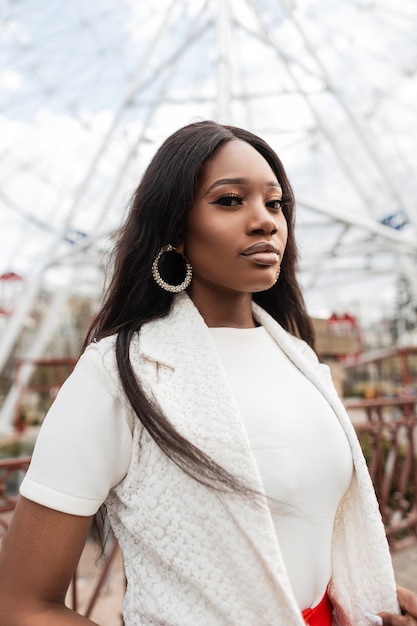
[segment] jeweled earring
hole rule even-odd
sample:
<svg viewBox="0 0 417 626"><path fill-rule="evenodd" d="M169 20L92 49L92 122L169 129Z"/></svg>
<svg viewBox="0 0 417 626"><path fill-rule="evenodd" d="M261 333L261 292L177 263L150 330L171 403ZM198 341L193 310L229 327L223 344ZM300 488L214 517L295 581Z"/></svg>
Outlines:
<svg viewBox="0 0 417 626"><path fill-rule="evenodd" d="M275 280L273 284L274 285L276 284L278 280L280 275L281 267L279 267L277 271L276 277Z"/></svg>
<svg viewBox="0 0 417 626"><path fill-rule="evenodd" d="M152 274L155 281L161 288L171 293L178 293L185 290L191 282L192 276L192 267L185 255L182 253L177 253L175 248L170 244L161 247L152 265ZM166 282L161 276L159 272L159 264L162 256L169 252L174 252L182 257L185 263L185 277L182 283L175 285Z"/></svg>

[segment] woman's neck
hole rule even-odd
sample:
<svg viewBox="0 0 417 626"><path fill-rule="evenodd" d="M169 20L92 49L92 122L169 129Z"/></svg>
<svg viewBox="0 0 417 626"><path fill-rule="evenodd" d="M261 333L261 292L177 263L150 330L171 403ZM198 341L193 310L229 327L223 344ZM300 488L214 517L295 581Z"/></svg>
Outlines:
<svg viewBox="0 0 417 626"><path fill-rule="evenodd" d="M256 326L252 312L252 294L248 293L212 293L208 294L197 289L190 289L189 296L199 311L208 327L252 328Z"/></svg>

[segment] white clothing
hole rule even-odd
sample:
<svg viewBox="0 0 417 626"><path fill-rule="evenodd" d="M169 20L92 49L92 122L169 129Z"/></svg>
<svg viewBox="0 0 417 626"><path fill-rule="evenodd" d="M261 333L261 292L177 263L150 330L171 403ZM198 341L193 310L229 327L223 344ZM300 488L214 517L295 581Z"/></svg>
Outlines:
<svg viewBox="0 0 417 626"><path fill-rule="evenodd" d="M110 489L122 480L128 471L132 452L133 411L124 407L122 396L118 399L115 383L103 366L103 357L99 348L92 345L81 357L72 373L62 386L42 425L33 454L32 461L21 487L21 493L28 498L55 509L78 515L87 516L95 514L107 497Z"/></svg>
<svg viewBox="0 0 417 626"><path fill-rule="evenodd" d="M301 610L314 606L322 599L331 577L331 544L334 518L339 504L352 479L352 456L346 436L327 400L287 357L263 327L246 329L209 328L235 396L260 473L265 493L276 502L269 502L273 521L293 591Z"/></svg>
<svg viewBox="0 0 417 626"><path fill-rule="evenodd" d="M117 373L113 336L89 346L82 360L113 398L113 410L131 427L132 437L121 449L129 458L125 477L112 476L111 481L118 480L105 500L110 520L123 552L128 585L124 606L125 626L305 626L291 587L267 503L209 489L187 475L166 457L126 406ZM262 490L262 482L236 403L208 329L198 311L186 294L176 296L169 316L145 324L131 346L131 358L134 370L148 396L154 400L179 431L221 465L258 491ZM335 521L332 548L332 579L329 591L334 608L336 626L367 626L365 612L398 611L393 572L384 530L369 474L354 430L332 384L328 370L319 364L314 353L305 343L286 332L260 307L253 305L254 315L292 361L323 394L334 410L350 443L355 471L352 483L339 506ZM41 432L31 468L21 487L21 494L47 506L71 513L76 499L85 510L86 501L95 500L97 505L104 494L78 493L63 494L48 485L56 469L51 466L43 476L49 482L40 486L38 476L47 444ZM65 471L71 473L81 461L73 451L65 456ZM73 403L74 390L65 384L56 403ZM94 400L83 399L88 406L87 419L94 410ZM64 442L51 438L51 445L59 447L63 455ZM90 464L84 472L86 482L93 469ZM126 426L119 424L123 441ZM91 439L91 453L96 440Z"/></svg>

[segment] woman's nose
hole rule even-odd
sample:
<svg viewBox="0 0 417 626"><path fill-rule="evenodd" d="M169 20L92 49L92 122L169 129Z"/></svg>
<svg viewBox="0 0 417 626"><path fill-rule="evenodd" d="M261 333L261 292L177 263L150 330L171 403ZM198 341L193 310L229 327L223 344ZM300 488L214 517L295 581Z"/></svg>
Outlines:
<svg viewBox="0 0 417 626"><path fill-rule="evenodd" d="M261 204L257 203L252 209L249 225L249 230L251 233L258 234L256 233L271 235L275 234L278 230L278 226L274 218L270 211L263 203Z"/></svg>

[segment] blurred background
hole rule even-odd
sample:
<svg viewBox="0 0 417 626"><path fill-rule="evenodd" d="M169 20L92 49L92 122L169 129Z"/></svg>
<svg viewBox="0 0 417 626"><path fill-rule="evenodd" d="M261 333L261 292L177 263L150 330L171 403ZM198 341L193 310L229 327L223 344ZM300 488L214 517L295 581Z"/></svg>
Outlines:
<svg viewBox="0 0 417 626"><path fill-rule="evenodd" d="M333 364L336 379L346 362L358 364L370 350L409 350L411 378L405 379L400 360L388 368L392 384L383 393L416 391L417 357L411 348L417 345L417 148L417 3L413 0L163 0L154 3L135 0L0 0L0 434L19 425L38 422L77 357L87 323L93 314L103 288L112 236L125 215L129 199L156 148L172 132L186 123L208 118L245 127L266 139L282 158L297 198L297 234L301 256L300 277L310 314L315 320L319 352ZM366 373L364 381L350 381L351 393L370 397L379 391ZM345 376L340 373L340 390Z"/></svg>

